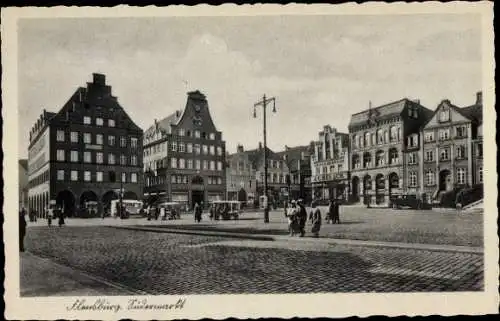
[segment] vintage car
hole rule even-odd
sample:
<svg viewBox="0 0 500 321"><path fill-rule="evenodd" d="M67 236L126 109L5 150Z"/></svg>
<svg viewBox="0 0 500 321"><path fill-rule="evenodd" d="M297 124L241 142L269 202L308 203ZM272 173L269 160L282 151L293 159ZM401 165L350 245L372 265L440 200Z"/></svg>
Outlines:
<svg viewBox="0 0 500 321"><path fill-rule="evenodd" d="M167 220L180 219L180 213L183 207L182 204L175 202L165 202L158 204L156 207L160 209L160 213L162 208L164 209L164 215L160 218L163 220Z"/></svg>
<svg viewBox="0 0 500 321"><path fill-rule="evenodd" d="M425 209L429 207L429 206L425 201L425 197L418 197L417 195L413 194L403 194L401 195L397 195L391 196L390 201L390 207L391 207L395 209L405 208L403 207L414 209Z"/></svg>
<svg viewBox="0 0 500 321"><path fill-rule="evenodd" d="M213 201L211 205L210 211L211 219L218 220L220 217L224 220L236 219L235 220L239 219L241 212L241 202L237 201Z"/></svg>

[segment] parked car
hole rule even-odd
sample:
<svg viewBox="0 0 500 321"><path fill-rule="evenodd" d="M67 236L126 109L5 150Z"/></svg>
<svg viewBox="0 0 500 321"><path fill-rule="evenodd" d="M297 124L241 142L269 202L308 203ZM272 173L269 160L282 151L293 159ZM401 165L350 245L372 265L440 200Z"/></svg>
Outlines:
<svg viewBox="0 0 500 321"><path fill-rule="evenodd" d="M405 207L408 207L412 209L424 209L429 208L429 205L421 198L414 194L404 194L402 195L392 196L390 200L390 207L397 209Z"/></svg>

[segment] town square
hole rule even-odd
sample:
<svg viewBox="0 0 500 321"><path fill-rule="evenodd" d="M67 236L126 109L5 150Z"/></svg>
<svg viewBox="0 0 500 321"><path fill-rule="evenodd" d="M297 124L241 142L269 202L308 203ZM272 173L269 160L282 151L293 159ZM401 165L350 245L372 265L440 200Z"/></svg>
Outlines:
<svg viewBox="0 0 500 321"><path fill-rule="evenodd" d="M113 310L113 297L177 297L162 308L183 310L192 296L216 295L343 294L480 294L490 289L487 238L495 212L488 208L488 187L495 173L493 152L487 148L494 113L493 90L485 84L484 55L481 48L484 23L480 15L438 13L397 15L267 15L64 18L24 18L17 21L18 65L16 166L18 193L15 255L19 254L19 295L21 299L55 298L74 300L64 309L92 309L87 303ZM130 304L140 310L147 303L139 298Z"/></svg>

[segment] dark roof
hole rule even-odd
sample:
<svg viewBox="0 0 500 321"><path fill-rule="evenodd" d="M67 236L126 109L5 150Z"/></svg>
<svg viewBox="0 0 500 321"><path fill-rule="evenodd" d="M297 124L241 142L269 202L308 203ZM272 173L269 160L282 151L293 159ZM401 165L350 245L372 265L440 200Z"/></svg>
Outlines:
<svg viewBox="0 0 500 321"><path fill-rule="evenodd" d="M406 98L380 106L373 108L351 115L351 119L348 127L359 125L366 123L369 119L370 112L371 114L378 119L384 119L392 117L401 114L405 107L410 101Z"/></svg>
<svg viewBox="0 0 500 321"><path fill-rule="evenodd" d="M159 121L156 122L147 129L144 135L146 137L154 133L156 125L157 125L159 129L163 131L167 131L171 124L177 124L177 123L181 117L181 111L177 111Z"/></svg>
<svg viewBox="0 0 500 321"><path fill-rule="evenodd" d="M248 157L254 168L258 169L259 165L263 162L263 150L258 148L257 149L249 150L243 152L243 153L248 155ZM268 148L266 148L267 154L267 158L271 160L282 160L282 159L279 155Z"/></svg>
<svg viewBox="0 0 500 321"><path fill-rule="evenodd" d="M459 109L462 115L478 123L482 123L482 106L481 104L477 104L471 106L460 108Z"/></svg>
<svg viewBox="0 0 500 321"><path fill-rule="evenodd" d="M19 159L19 163L24 169L24 170L28 171L28 160L26 159Z"/></svg>

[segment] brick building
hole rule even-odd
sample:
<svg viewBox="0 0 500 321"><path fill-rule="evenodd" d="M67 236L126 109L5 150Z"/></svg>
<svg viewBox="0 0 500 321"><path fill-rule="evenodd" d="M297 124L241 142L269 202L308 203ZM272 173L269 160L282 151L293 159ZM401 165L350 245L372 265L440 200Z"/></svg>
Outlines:
<svg viewBox="0 0 500 321"><path fill-rule="evenodd" d="M226 195L225 142L222 138L222 132L217 130L210 114L209 107L205 95L198 91L188 92L187 102L183 111L178 111L159 121L155 120L154 124L147 129L144 135L144 158L145 184L144 196L150 204L161 200L179 202L193 207L195 203L202 203L206 205L213 200L224 199Z"/></svg>
<svg viewBox="0 0 500 321"><path fill-rule="evenodd" d="M227 200L236 200L247 203L248 207L254 204L257 198L256 189L257 184L256 181L256 169L253 165L252 153L246 152L245 153L243 145L238 145L236 153L227 156L227 163L228 165L226 169L227 173L226 175L227 181Z"/></svg>
<svg viewBox="0 0 500 321"><path fill-rule="evenodd" d="M454 105L448 100L443 100L438 106L432 116L423 127L420 141L423 147L420 151L422 162L420 168L419 186L421 191L427 194L430 200L438 202L441 194L454 189L483 183L482 137L482 93L478 92L476 97L476 101L473 105L461 108Z"/></svg>
<svg viewBox="0 0 500 321"><path fill-rule="evenodd" d="M311 162L312 178L312 186L314 191L315 199L327 200L332 198L337 199L348 200L350 192L349 151L349 134L338 132L337 129L327 125L319 133L317 141L313 142L314 150L314 155Z"/></svg>
<svg viewBox="0 0 500 321"><path fill-rule="evenodd" d="M39 216L45 216L45 209L51 199L61 206L67 216L83 215L91 201L96 203L98 211L93 213L98 216L105 210L109 210L111 200L119 198L121 192L124 199L138 199L142 193L142 130L137 126L112 94L110 86L106 85L105 76L101 74L93 74L93 81L85 87L78 88L60 110L56 113L44 111L30 131L29 156L28 160L29 176L29 208L36 210Z"/></svg>
<svg viewBox="0 0 500 321"><path fill-rule="evenodd" d="M407 146L408 137L418 134L421 126L427 121L432 114L430 110L415 102L407 99L403 99L387 104L366 110L352 115L349 126L350 147L351 196L354 201L361 201L365 204L376 205L387 205L391 195L404 193L408 186L416 186L418 181L418 172L409 172L406 167L406 159L415 146Z"/></svg>

